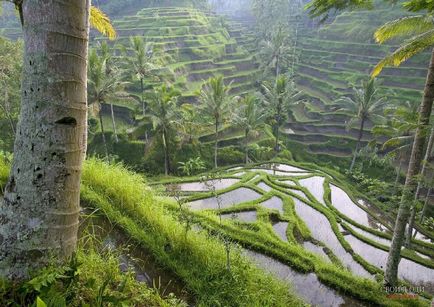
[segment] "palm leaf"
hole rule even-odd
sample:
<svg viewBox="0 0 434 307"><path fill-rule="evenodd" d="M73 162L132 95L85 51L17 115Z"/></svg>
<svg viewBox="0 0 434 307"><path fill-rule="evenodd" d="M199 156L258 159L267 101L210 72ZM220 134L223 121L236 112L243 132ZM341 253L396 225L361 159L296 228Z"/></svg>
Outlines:
<svg viewBox="0 0 434 307"><path fill-rule="evenodd" d="M399 66L403 62L415 55L421 52L430 46L434 45L434 29L421 34L416 36L411 39L391 54L387 56L376 65L371 73L371 77L375 77L382 71L384 67L389 66Z"/></svg>
<svg viewBox="0 0 434 307"><path fill-rule="evenodd" d="M92 6L90 10L90 24L98 31L102 34L106 36L111 40L115 39L117 35L115 30L110 21L109 17L103 12L99 9L93 6Z"/></svg>
<svg viewBox="0 0 434 307"><path fill-rule="evenodd" d="M393 38L414 35L418 35L433 29L434 27L432 20L429 16L420 15L416 16L405 17L389 22L385 24L375 31L374 36L377 42L381 44Z"/></svg>

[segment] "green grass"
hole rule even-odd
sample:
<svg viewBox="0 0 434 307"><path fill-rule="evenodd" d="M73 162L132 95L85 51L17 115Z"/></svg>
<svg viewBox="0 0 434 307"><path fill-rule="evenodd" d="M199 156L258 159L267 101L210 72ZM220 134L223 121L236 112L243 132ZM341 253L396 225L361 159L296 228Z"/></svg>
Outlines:
<svg viewBox="0 0 434 307"><path fill-rule="evenodd" d="M143 184L143 178L119 166L111 166L95 160L91 160L86 163L83 174L82 199L88 203L102 210L109 219L124 229L129 236L152 252L156 259L178 275L197 297L199 306L288 306L301 304L299 300L287 291L287 287L262 272L249 263L237 253L233 252L231 258L231 272L227 271L225 265L226 261L224 247L220 241L208 236L204 233L189 232L187 236L183 227L170 212L165 209L165 204L170 205L169 201L155 197L152 191Z"/></svg>

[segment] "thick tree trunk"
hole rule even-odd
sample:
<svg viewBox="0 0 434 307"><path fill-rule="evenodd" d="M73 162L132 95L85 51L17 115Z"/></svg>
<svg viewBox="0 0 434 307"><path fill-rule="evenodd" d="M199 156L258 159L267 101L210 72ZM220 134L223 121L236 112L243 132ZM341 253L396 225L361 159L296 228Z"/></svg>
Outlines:
<svg viewBox="0 0 434 307"><path fill-rule="evenodd" d="M355 150L353 154L353 156L349 171L352 172L355 165L355 163L358 153L362 137L363 137L364 130L365 118L362 118L361 121L358 138Z"/></svg>
<svg viewBox="0 0 434 307"><path fill-rule="evenodd" d="M111 115L112 124L113 130L114 135L115 143L118 143L119 141L117 133L117 131L115 119L113 105L114 104L110 103Z"/></svg>
<svg viewBox="0 0 434 307"><path fill-rule="evenodd" d="M215 138L214 155L214 165L216 169L218 166L218 142L219 132L218 134L219 123L217 119L215 122Z"/></svg>
<svg viewBox="0 0 434 307"><path fill-rule="evenodd" d="M87 114L87 96L86 92L87 74L88 22L90 0L65 1L43 0L24 0L23 5L24 23L23 27L25 47L22 87L22 108L14 148L14 160L9 180L5 190L4 201L0 208L0 276L12 279L20 279L28 277L30 271L40 268L53 260L61 262L67 259L76 249L79 212L79 195L81 168L86 152Z"/></svg>
<svg viewBox="0 0 434 307"><path fill-rule="evenodd" d="M100 124L102 139L105 152L106 159L108 159L109 158L108 149L107 143L105 135L105 131L103 121L101 110L100 109L99 114L98 112Z"/></svg>
<svg viewBox="0 0 434 307"><path fill-rule="evenodd" d="M385 275L385 282L391 286L396 286L397 282L397 276L400 259L400 252L404 242L405 230L409 217L410 211L410 207L413 201L413 193L416 181L415 177L419 174L423 153L426 136L424 131L429 124L430 117L434 98L434 50L433 48L426 82L423 99L421 104L417 130L416 131L411 155L400 205L394 229L391 247L389 251Z"/></svg>
<svg viewBox="0 0 434 307"><path fill-rule="evenodd" d="M413 229L415 220L416 212L416 207L420 194L422 187L423 180L426 175L427 167L427 162L431 154L433 146L434 140L434 127L433 125L430 135L423 162L422 163L422 168L418 182L415 194L414 201L411 211L410 218L408 224L405 243L406 247L411 247L411 240L413 233Z"/></svg>

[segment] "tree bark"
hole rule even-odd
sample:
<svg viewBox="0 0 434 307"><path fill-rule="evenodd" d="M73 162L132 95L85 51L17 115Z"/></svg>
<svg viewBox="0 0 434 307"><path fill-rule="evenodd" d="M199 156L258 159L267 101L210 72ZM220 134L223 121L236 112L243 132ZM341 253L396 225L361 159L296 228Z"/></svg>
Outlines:
<svg viewBox="0 0 434 307"><path fill-rule="evenodd" d="M397 188L398 186L401 173L402 165L403 161L401 153L399 155L399 164L395 180L394 185L394 196L397 192Z"/></svg>
<svg viewBox="0 0 434 307"><path fill-rule="evenodd" d="M113 105L114 104L110 103L111 115L112 124L113 130L114 135L115 143L118 143L119 141L117 133L115 118L114 114Z"/></svg>
<svg viewBox="0 0 434 307"><path fill-rule="evenodd" d="M87 59L90 0L63 1L45 0L25 0L22 7L24 22L23 27L25 47L22 87L22 107L14 147L14 159L9 180L5 190L4 201L0 206L0 276L15 280L27 278L30 272L45 266L53 260L61 263L71 256L76 248L78 226L81 166L86 153L87 137L87 96L86 92L87 74Z"/></svg>
<svg viewBox="0 0 434 307"><path fill-rule="evenodd" d="M422 163L422 168L418 182L414 198L414 202L412 207L407 229L405 245L409 248L411 245L411 241L415 219L416 213L416 207L420 194L423 180L426 174L427 168L427 162L431 154L433 146L434 140L434 127L433 125L430 135L423 162Z"/></svg>
<svg viewBox="0 0 434 307"><path fill-rule="evenodd" d="M218 160L217 162L218 156L218 140L219 132L218 134L219 123L217 119L215 122L215 138L214 155L214 164L216 169L218 166Z"/></svg>
<svg viewBox="0 0 434 307"><path fill-rule="evenodd" d="M109 157L107 143L105 135L105 131L103 121L101 110L98 112L99 118L101 131L103 143L104 148L105 152L106 159L110 158Z"/></svg>
<svg viewBox="0 0 434 307"><path fill-rule="evenodd" d="M140 78L141 90L141 98L142 108L143 116L147 115L146 114L146 109L144 95L144 82L143 78Z"/></svg>
<svg viewBox="0 0 434 307"><path fill-rule="evenodd" d="M420 221L420 223L422 223L424 219L429 203L429 197L431 193L432 189L432 187L430 187L427 192L423 208L421 212Z"/></svg>
<svg viewBox="0 0 434 307"><path fill-rule="evenodd" d="M413 199L413 193L416 181L415 177L419 174L422 158L425 141L426 137L424 131L429 124L430 117L434 98L434 50L433 48L427 76L422 103L420 109L418 122L418 126L416 131L411 155L400 205L394 229L391 247L389 251L385 275L385 283L391 286L396 286L398 280L397 276L401 249L404 242L405 230L409 217L410 209Z"/></svg>
<svg viewBox="0 0 434 307"><path fill-rule="evenodd" d="M247 128L245 131L245 163L247 166L249 158L248 155L248 137L249 131Z"/></svg>
<svg viewBox="0 0 434 307"><path fill-rule="evenodd" d="M362 137L363 137L365 120L367 119L363 118L362 117L361 121L359 133L357 142L355 150L353 156L349 171L352 172L355 165L356 158L358 153Z"/></svg>
<svg viewBox="0 0 434 307"><path fill-rule="evenodd" d="M169 173L170 169L169 150L167 136L166 131L164 128L162 133L164 150L165 170L165 173L166 177Z"/></svg>

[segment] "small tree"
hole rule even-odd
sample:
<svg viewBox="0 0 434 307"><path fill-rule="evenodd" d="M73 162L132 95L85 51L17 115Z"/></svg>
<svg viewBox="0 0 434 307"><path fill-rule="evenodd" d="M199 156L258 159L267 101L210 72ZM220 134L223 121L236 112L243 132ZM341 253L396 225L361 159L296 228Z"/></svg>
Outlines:
<svg viewBox="0 0 434 307"><path fill-rule="evenodd" d="M179 93L172 88L164 85L155 90L151 96L149 107L150 114L154 129L156 133L161 135L162 145L163 143L165 166L165 174L168 175L171 170L169 138L169 134L177 122L178 118L177 105L177 100Z"/></svg>
<svg viewBox="0 0 434 307"><path fill-rule="evenodd" d="M260 101L257 96L249 95L240 100L240 109L235 117L235 124L244 130L245 163L248 164L249 160L248 149L249 151L248 142L250 134L258 133L259 130L264 127L265 122L266 114L260 106Z"/></svg>
<svg viewBox="0 0 434 307"><path fill-rule="evenodd" d="M353 170L360 147L361 141L363 137L365 124L369 120L380 119L384 118L377 113L383 109L385 102L386 104L384 97L378 98L378 89L376 88L375 79L371 79L367 82L362 84L362 88L353 88L354 97L344 97L337 101L337 103L340 107L337 111L343 111L352 117L347 123L347 128L350 129L355 122L359 121L360 125L357 141L349 171Z"/></svg>
<svg viewBox="0 0 434 307"><path fill-rule="evenodd" d="M202 114L207 117L212 119L214 123L215 134L214 155L214 165L216 169L218 166L218 144L219 130L221 126L226 120L233 102L234 102L234 99L230 97L229 93L230 89L230 86L225 86L223 76L218 76L220 77L211 78L205 83L204 87L200 93L200 98Z"/></svg>
<svg viewBox="0 0 434 307"><path fill-rule="evenodd" d="M299 97L301 92L297 90L293 80L283 75L279 75L276 79L275 83L264 82L263 86L265 108L270 120L270 125L272 126L273 134L275 138L275 150L276 152L280 151L279 139L280 129L287 119L289 110L291 106L299 102Z"/></svg>
<svg viewBox="0 0 434 307"><path fill-rule="evenodd" d="M112 123L115 142L117 142L118 138L113 107L113 100L122 98L126 99L127 95L124 91L125 83L122 79L121 70L109 62L111 57L107 56L99 56L96 50L92 49L89 55L88 78L88 100L94 114L98 114L99 118L102 137L106 155L108 158L108 151L101 109L102 105L110 101L110 106Z"/></svg>

